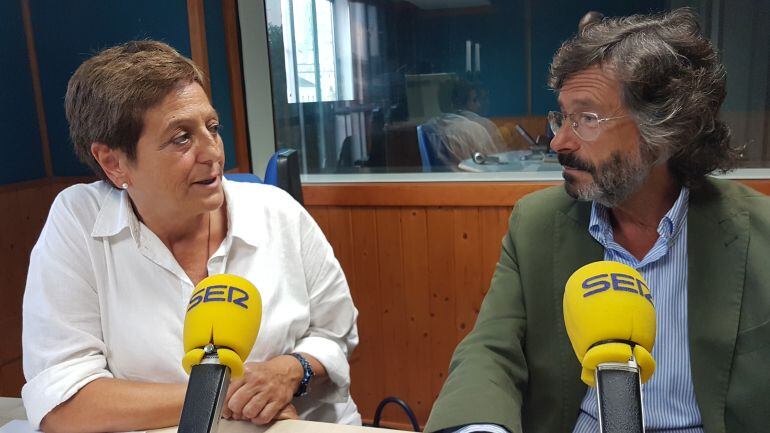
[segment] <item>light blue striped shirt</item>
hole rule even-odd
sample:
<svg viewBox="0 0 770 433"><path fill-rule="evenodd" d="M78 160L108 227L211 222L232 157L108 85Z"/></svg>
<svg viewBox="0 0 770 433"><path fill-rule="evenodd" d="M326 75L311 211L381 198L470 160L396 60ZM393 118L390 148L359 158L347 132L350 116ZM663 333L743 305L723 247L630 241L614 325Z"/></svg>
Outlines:
<svg viewBox="0 0 770 433"><path fill-rule="evenodd" d="M702 419L696 402L690 366L687 323L687 283L688 279L687 240L687 215L689 191L682 187L679 197L658 225L659 238L642 260L637 259L619 244L615 242L607 208L594 202L588 231L605 249L604 259L624 263L638 270L646 280L653 296L656 311L657 333L652 353L657 365L654 375L642 388L645 428L646 432L691 433L703 433ZM581 411L573 433L599 433L596 388L589 388L581 404Z"/></svg>

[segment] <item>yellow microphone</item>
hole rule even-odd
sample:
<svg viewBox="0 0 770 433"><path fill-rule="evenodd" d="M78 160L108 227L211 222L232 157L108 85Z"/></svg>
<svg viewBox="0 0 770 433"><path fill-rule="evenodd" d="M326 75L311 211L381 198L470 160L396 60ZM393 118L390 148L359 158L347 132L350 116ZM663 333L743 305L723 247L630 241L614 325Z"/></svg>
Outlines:
<svg viewBox="0 0 770 433"><path fill-rule="evenodd" d="M566 283L563 301L564 321L574 352L582 366L581 380L591 387L596 386L599 403L600 428L602 433L627 432L644 432L643 411L641 396L641 384L649 380L655 369L655 362L651 354L656 334L655 308L649 287L639 272L627 265L610 261L601 261L588 264L575 271Z"/></svg>
<svg viewBox="0 0 770 433"><path fill-rule="evenodd" d="M230 378L243 375L243 364L251 351L258 334L261 322L262 308L261 296L255 286L245 279L234 275L220 274L206 277L195 288L188 304L184 323L183 340L185 354L182 360L183 367L190 377L178 429L179 433L216 433Z"/></svg>

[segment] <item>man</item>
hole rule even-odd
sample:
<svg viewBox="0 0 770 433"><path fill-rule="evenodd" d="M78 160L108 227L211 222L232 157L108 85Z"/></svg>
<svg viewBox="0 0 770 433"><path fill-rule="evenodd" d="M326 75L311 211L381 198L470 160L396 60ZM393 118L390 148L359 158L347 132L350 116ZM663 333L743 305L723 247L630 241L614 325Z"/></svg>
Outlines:
<svg viewBox="0 0 770 433"><path fill-rule="evenodd" d="M501 134L496 125L491 121L477 114L481 109L482 87L477 83L472 83L462 80L448 82L446 86L452 86L451 92L452 110L432 119L423 126L423 131L427 133L436 158L440 165L452 170L459 171L458 165L462 160L470 158L477 152L488 154L498 153L508 150Z"/></svg>
<svg viewBox="0 0 770 433"><path fill-rule="evenodd" d="M646 430L675 433L718 432L738 433L767 431L770 382L770 265L770 201L759 193L733 182L710 178L705 175L734 167L741 150L730 145L728 127L716 118L725 96L725 72L709 42L699 34L696 19L688 9L666 14L603 20L584 29L580 35L564 44L553 59L549 84L557 92L561 112L549 112L549 121L556 134L551 144L564 167L564 188L556 187L524 197L514 208L496 271L474 329L455 351L449 374L426 427L427 432L598 432L596 393L580 382L580 367L572 350L563 322L562 297L566 280L580 266L603 259L622 262L635 268L645 277L654 296L658 329L653 355L658 363L656 372L644 388Z"/></svg>

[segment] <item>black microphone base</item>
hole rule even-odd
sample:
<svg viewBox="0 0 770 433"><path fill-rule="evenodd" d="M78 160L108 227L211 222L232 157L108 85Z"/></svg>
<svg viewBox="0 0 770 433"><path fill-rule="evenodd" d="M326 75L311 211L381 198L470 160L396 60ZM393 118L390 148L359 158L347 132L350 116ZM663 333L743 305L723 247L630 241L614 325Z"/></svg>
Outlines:
<svg viewBox="0 0 770 433"><path fill-rule="evenodd" d="M221 364L200 364L192 367L178 429L178 433L213 433L217 431L223 404L229 384L230 368Z"/></svg>
<svg viewBox="0 0 770 433"><path fill-rule="evenodd" d="M600 364L596 370L596 379L599 408L600 433L644 433L643 411L641 393L641 385L638 367L632 362L627 364L619 363L608 363Z"/></svg>

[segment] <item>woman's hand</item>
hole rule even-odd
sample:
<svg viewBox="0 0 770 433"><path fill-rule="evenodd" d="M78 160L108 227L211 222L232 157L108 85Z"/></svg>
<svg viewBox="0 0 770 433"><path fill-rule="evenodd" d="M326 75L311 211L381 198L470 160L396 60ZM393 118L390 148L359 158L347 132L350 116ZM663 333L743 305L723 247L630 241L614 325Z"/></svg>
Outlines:
<svg viewBox="0 0 770 433"><path fill-rule="evenodd" d="M223 417L239 420L249 420L256 424L265 424L276 419L297 418L296 410L290 403L304 372L302 366L293 356L282 355L265 362L250 362L244 364L244 375L240 378L231 382L226 399L226 403L223 412Z"/></svg>
<svg viewBox="0 0 770 433"><path fill-rule="evenodd" d="M289 419L299 419L297 411L293 404L289 403L274 417L274 421Z"/></svg>

